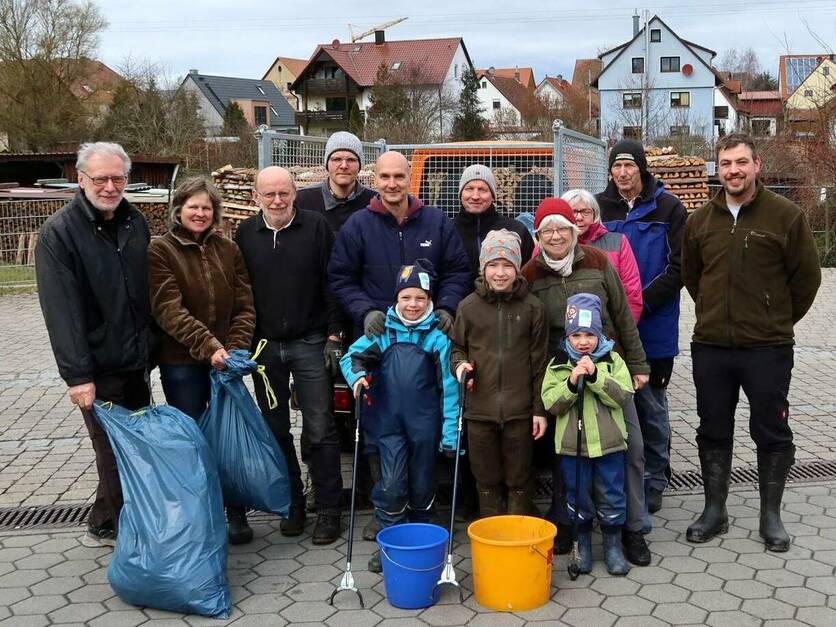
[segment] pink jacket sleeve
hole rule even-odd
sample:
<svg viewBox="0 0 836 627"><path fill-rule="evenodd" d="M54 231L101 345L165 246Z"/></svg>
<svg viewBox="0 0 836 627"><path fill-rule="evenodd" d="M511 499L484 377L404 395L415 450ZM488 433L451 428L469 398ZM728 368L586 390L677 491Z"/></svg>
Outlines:
<svg viewBox="0 0 836 627"><path fill-rule="evenodd" d="M617 266L617 271L625 289L630 309L636 323L639 322L643 308L642 290L641 279L636 260L629 241L626 236L622 235L618 261Z"/></svg>

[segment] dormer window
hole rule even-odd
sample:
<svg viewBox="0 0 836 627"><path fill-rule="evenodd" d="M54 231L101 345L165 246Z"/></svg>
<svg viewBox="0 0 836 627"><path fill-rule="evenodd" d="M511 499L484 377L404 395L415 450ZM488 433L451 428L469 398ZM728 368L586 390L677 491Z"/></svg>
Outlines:
<svg viewBox="0 0 836 627"><path fill-rule="evenodd" d="M400 61L396 61L392 64L391 69L394 70L399 70L401 66L402 62Z"/></svg>

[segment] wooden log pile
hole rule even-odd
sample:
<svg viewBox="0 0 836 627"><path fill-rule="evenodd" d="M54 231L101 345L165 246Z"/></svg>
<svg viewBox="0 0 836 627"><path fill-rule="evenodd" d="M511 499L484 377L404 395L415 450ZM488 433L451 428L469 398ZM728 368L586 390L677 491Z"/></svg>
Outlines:
<svg viewBox="0 0 836 627"><path fill-rule="evenodd" d="M664 183L666 189L678 197L689 211L699 208L709 200L708 176L704 159L692 156L681 156L676 154L674 147L649 147L645 149L650 172Z"/></svg>

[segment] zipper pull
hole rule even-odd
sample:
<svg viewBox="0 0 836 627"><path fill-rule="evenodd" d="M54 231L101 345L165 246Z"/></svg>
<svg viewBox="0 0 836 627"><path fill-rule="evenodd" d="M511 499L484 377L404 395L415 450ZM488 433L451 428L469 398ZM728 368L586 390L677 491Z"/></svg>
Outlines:
<svg viewBox="0 0 836 627"><path fill-rule="evenodd" d="M744 249L748 249L749 237L749 235L748 232L744 240Z"/></svg>

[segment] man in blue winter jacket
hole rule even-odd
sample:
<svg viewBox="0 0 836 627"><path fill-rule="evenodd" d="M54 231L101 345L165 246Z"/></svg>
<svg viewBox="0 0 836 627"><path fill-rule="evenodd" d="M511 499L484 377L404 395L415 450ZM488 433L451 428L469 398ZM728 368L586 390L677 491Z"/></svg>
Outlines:
<svg viewBox="0 0 836 627"><path fill-rule="evenodd" d="M375 185L379 194L371 200L368 207L353 214L340 230L328 267L330 287L341 305L351 317L357 330L362 330L369 338L382 332L386 317L384 313L391 302L399 269L419 258L429 259L439 279L434 301L439 329L446 333L452 328L453 318L460 300L471 291L471 275L463 245L454 225L440 209L423 205L420 199L409 196L410 169L406 158L398 152L390 151L381 155L376 162Z"/></svg>
<svg viewBox="0 0 836 627"><path fill-rule="evenodd" d="M682 283L681 272L681 248L687 212L680 200L665 189L663 184L648 171L644 148L640 142L624 139L614 145L609 156L609 168L611 179L607 188L596 196L601 209L601 219L609 230L625 234L633 248L640 273L642 287L643 309L638 329L651 370L649 384L637 391L634 398L644 440L645 460L645 489L647 510L653 514L661 508L662 494L668 482L670 430L666 392L673 366L673 359L678 353L678 326ZM627 520L625 535L635 534L635 521ZM626 542L628 558L634 563L635 552L630 550L630 543Z"/></svg>

